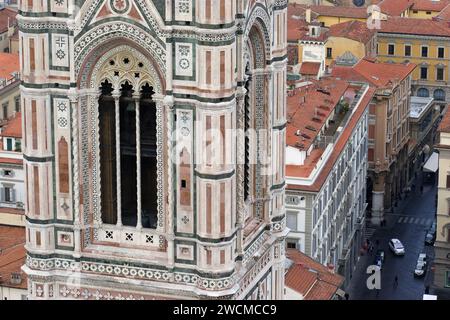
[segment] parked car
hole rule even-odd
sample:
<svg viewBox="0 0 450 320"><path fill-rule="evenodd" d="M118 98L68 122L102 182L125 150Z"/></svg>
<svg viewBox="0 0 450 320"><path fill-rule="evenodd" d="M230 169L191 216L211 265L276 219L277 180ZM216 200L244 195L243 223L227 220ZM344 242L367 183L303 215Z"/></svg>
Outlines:
<svg viewBox="0 0 450 320"><path fill-rule="evenodd" d="M437 226L436 221L434 221L431 226L430 229L431 232L434 233L436 232L436 228Z"/></svg>
<svg viewBox="0 0 450 320"><path fill-rule="evenodd" d="M405 249L403 245L399 239L394 239L396 238L389 240L389 247L394 254L397 255L404 255L405 253Z"/></svg>
<svg viewBox="0 0 450 320"><path fill-rule="evenodd" d="M425 253L421 253L418 258L416 266L414 273L415 276L420 277L424 276L427 268L427 256Z"/></svg>
<svg viewBox="0 0 450 320"><path fill-rule="evenodd" d="M375 257L374 264L378 266L381 270L385 259L385 252L382 250L377 250Z"/></svg>
<svg viewBox="0 0 450 320"><path fill-rule="evenodd" d="M433 245L435 241L436 237L436 221L434 221L430 228L429 228L425 237L425 244L428 245Z"/></svg>
<svg viewBox="0 0 450 320"><path fill-rule="evenodd" d="M436 236L435 232L432 232L431 228L427 233L425 237L425 244L428 245L433 245L435 241L435 236Z"/></svg>

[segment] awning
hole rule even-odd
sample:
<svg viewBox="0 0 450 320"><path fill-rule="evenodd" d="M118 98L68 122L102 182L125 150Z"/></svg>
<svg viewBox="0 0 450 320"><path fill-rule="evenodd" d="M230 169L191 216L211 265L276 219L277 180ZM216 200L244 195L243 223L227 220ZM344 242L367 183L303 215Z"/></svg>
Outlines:
<svg viewBox="0 0 450 320"><path fill-rule="evenodd" d="M433 152L433 153L429 158L425 164L423 168L423 171L426 172L430 172L434 173L438 170L439 162L439 156L437 152Z"/></svg>

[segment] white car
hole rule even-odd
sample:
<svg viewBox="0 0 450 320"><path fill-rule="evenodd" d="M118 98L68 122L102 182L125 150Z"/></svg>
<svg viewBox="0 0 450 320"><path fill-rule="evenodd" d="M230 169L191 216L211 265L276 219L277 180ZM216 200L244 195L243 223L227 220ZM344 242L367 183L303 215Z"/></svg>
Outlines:
<svg viewBox="0 0 450 320"><path fill-rule="evenodd" d="M414 275L420 277L424 275L426 271L427 259L427 257L425 253L420 253L418 259L417 264L414 273Z"/></svg>
<svg viewBox="0 0 450 320"><path fill-rule="evenodd" d="M405 249L403 245L400 240L396 239L391 239L389 242L389 247L394 254L397 255L404 255L405 253Z"/></svg>

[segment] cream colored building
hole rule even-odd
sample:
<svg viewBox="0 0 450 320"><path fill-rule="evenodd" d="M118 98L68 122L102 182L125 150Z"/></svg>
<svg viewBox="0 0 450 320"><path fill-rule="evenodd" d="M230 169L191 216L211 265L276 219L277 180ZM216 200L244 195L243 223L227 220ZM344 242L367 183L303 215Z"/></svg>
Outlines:
<svg viewBox="0 0 450 320"><path fill-rule="evenodd" d="M397 64L376 62L372 59L363 59L353 67L335 66L332 71L332 75L344 79L367 82L376 89L373 100L369 108L368 149L369 172L368 177L368 191L371 196L368 201L374 223L380 223L385 211L390 209L394 205L397 198L407 187L407 168L409 132L409 124L411 85L411 74L417 65L409 64Z"/></svg>
<svg viewBox="0 0 450 320"><path fill-rule="evenodd" d="M434 272L434 281L433 285L434 293L441 299L450 299L450 113L448 110L443 118L439 128L439 142L436 147L439 151L439 171L438 192L437 221L435 249Z"/></svg>

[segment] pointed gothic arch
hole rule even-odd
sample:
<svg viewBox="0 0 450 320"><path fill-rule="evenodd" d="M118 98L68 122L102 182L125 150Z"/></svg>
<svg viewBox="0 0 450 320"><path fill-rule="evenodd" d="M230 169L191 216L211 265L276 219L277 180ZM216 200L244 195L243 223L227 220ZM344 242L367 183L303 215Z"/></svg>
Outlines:
<svg viewBox="0 0 450 320"><path fill-rule="evenodd" d="M248 25L245 34L244 59L243 63L245 96L244 101L244 112L243 110L245 138L244 147L243 190L244 193L243 198L245 213L244 220L248 223L254 218L259 219L264 216L264 209L260 200L264 197L261 186L265 183L261 166L264 160L262 153L264 146L268 139L261 133L263 129L267 127L268 119L268 110L264 109L268 101L267 91L268 87L265 71L267 60L270 55L270 41L264 21L260 17L266 12L260 8L256 7L253 11L252 17L250 21L253 25ZM249 204L256 202L256 206L249 206ZM256 139L257 143L253 143Z"/></svg>
<svg viewBox="0 0 450 320"><path fill-rule="evenodd" d="M165 225L164 181L166 181L167 152L164 147L166 138L164 120L165 116L161 101L165 91L165 82L158 65L150 54L143 49L122 39L112 42L106 42L85 59L79 74L79 88L92 93L81 101L81 126L85 122L91 131L83 131L81 127L81 145L89 150L83 152L81 161L84 166L83 180L83 190L87 190L83 205L87 221L92 220L101 227L94 234L94 240L105 238L101 233L111 232L116 227L118 233L122 225L140 230L163 229Z"/></svg>

